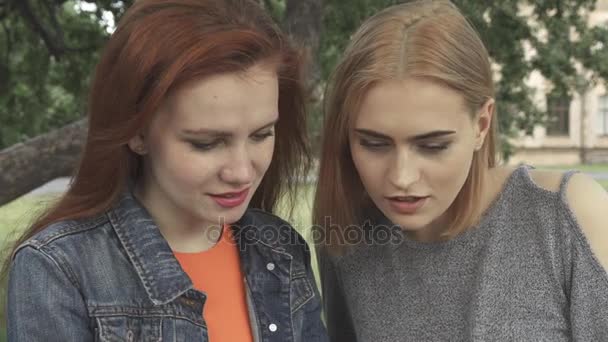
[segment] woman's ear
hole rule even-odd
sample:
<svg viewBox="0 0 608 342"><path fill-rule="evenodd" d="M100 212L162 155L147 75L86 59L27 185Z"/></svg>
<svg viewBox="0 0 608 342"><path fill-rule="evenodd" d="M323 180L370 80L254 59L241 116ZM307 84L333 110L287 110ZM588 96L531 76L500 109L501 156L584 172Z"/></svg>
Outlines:
<svg viewBox="0 0 608 342"><path fill-rule="evenodd" d="M129 140L128 145L131 150L135 153L140 155L144 155L147 153L147 149L145 144L145 140L143 134L137 134Z"/></svg>
<svg viewBox="0 0 608 342"><path fill-rule="evenodd" d="M476 116L475 127L475 137L476 141L475 148L476 151L481 149L484 143L486 137L492 126L492 121L495 108L495 101L493 98L489 98L484 104Z"/></svg>

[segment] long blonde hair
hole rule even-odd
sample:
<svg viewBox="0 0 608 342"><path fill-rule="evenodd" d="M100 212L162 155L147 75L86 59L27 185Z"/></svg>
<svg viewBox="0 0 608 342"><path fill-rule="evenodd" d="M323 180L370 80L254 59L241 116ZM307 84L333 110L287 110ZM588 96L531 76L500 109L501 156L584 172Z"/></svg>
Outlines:
<svg viewBox="0 0 608 342"><path fill-rule="evenodd" d="M353 163L349 145L349 131L360 105L361 100L373 85L384 80L401 80L407 78L422 78L451 88L462 94L473 118L489 99L494 98L494 91L491 67L488 54L476 31L455 6L447 0L433 1L415 1L393 6L383 10L366 20L354 35L331 79L325 95L325 119L317 188L313 209L313 226L322 228L322 241L316 241L336 251L344 244L353 244L345 238L344 230L353 225L361 225L371 211L377 210L367 196ZM496 165L496 121L493 117L492 126L481 149L474 155L468 178L447 213L451 225L446 232L447 237L454 236L474 223L479 216L482 179L486 170ZM341 234L340 238L329 238L332 233Z"/></svg>

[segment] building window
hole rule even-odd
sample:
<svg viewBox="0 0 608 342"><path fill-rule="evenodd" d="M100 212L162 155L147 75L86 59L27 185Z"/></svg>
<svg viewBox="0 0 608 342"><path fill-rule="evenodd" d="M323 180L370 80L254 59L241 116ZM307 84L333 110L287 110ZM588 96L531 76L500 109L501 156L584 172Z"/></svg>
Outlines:
<svg viewBox="0 0 608 342"><path fill-rule="evenodd" d="M608 136L608 95L603 95L599 97L598 106L598 113L597 132L599 135L603 135Z"/></svg>
<svg viewBox="0 0 608 342"><path fill-rule="evenodd" d="M546 128L547 132L547 135L558 136L569 135L570 113L570 103L571 101L569 96L560 94L551 94L547 96L547 110L549 117L549 121Z"/></svg>

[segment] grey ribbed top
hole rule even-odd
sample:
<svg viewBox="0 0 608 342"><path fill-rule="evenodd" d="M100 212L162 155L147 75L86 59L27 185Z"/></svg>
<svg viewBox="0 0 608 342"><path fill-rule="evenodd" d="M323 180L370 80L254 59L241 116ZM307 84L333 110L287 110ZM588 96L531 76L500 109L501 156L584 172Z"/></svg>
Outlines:
<svg viewBox="0 0 608 342"><path fill-rule="evenodd" d="M333 341L608 341L608 275L596 259L566 202L565 187L571 173L564 177L559 192L551 192L537 186L530 177L527 167L521 166L509 177L501 193L476 227L449 241L436 243L423 243L410 240L401 233L399 243L367 244L356 247L352 253L339 257L320 256L321 274L328 328Z"/></svg>

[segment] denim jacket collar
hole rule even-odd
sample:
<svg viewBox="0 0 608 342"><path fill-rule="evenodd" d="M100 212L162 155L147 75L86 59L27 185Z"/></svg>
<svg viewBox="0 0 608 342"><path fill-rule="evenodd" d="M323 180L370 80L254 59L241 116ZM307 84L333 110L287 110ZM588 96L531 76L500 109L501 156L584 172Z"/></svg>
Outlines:
<svg viewBox="0 0 608 342"><path fill-rule="evenodd" d="M107 213L109 220L125 251L136 271L151 301L156 305L167 304L194 287L190 279L181 267L169 245L160 232L158 227L148 212L133 195L130 191L125 191L114 206ZM232 226L236 240L238 244L245 273L249 270L247 246L251 247L255 246L259 253L266 256L270 260L282 256L288 259L292 257L280 244L277 239L268 238L274 234L265 234L265 229L274 226L266 225L258 221L254 210L247 210L242 218Z"/></svg>
<svg viewBox="0 0 608 342"><path fill-rule="evenodd" d="M155 222L147 211L134 197L130 192L126 191L119 199L114 207L108 211L108 216L114 230L122 244L126 253L134 267L151 301L156 305L167 304L188 290L193 288L192 282L184 272L176 259L169 245L160 232Z"/></svg>

